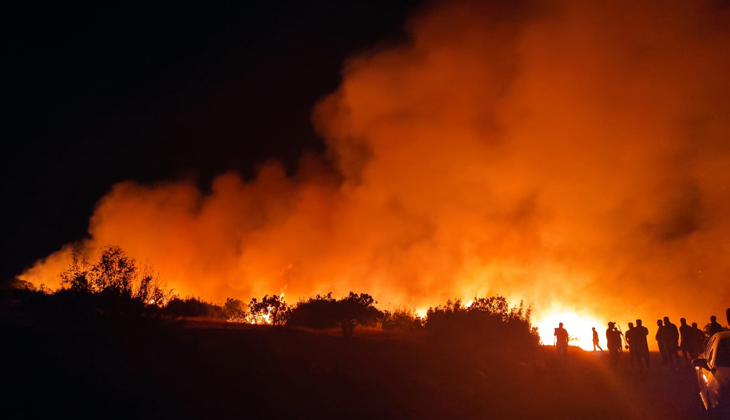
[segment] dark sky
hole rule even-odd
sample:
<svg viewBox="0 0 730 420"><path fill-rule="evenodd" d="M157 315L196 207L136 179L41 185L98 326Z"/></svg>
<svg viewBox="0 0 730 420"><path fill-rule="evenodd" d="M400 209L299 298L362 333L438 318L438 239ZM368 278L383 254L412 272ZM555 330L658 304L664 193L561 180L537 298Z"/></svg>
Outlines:
<svg viewBox="0 0 730 420"><path fill-rule="evenodd" d="M419 2L415 0L323 1L284 1L270 2L244 2L155 5L105 4L70 6L64 2L23 4L3 10L3 98L6 106L0 167L3 183L1 280L8 280L38 259L85 235L94 204L116 181L133 180L144 182L192 177L204 187L213 175L232 169L249 176L255 166L269 158L280 158L291 166L304 151L321 151L324 146L311 127L310 114L315 102L338 86L342 61L357 50L400 37L403 23Z"/></svg>

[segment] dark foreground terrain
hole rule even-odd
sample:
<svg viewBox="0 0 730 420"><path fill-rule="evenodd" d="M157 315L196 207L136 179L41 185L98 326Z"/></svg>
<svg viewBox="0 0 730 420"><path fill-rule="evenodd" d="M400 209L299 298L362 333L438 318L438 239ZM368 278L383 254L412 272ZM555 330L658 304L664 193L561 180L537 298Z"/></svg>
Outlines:
<svg viewBox="0 0 730 420"><path fill-rule="evenodd" d="M125 419L156 418L178 419L255 418L278 419L607 419L680 419L703 418L692 370L670 371L658 367L645 375L629 375L626 359L620 373L608 372L606 356L572 348L568 365L558 366L547 348L533 355L521 355L519 349L502 355L433 340L423 333L393 333L359 330L349 340L332 334L273 328L255 328L223 323L164 321L130 323L105 321L97 325L71 328L3 322L2 418Z"/></svg>

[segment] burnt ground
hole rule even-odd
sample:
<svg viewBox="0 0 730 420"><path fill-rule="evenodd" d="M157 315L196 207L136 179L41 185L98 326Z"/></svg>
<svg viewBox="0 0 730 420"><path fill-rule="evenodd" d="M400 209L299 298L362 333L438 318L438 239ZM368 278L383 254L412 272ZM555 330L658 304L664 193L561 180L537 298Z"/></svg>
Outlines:
<svg viewBox="0 0 730 420"><path fill-rule="evenodd" d="M517 351L501 356L475 348L437 342L422 334L355 330L357 335L347 340L332 333L199 322L106 322L102 324L74 328L2 322L3 352L1 418L128 419L155 418L176 419L255 418L280 419L539 419L690 419L703 417L692 370L671 371L657 366L646 375L630 375L626 359L619 373L607 371L607 355L572 349L568 365L557 365L548 347L528 356Z"/></svg>

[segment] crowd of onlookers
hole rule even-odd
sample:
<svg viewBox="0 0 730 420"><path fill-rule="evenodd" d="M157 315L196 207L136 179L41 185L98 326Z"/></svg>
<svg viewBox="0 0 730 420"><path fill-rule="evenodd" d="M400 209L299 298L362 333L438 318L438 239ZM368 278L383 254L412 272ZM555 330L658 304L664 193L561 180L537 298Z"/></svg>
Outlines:
<svg viewBox="0 0 730 420"><path fill-rule="evenodd" d="M662 364L675 368L685 365L689 366L691 360L698 357L704 350L707 342L714 334L726 330L717 320L714 314L703 330L699 328L697 323L688 324L686 318L681 318L679 327L672 323L668 317L657 320L657 330L655 337L661 356ZM641 319L637 319L636 324L629 322L627 331L622 332L614 322L609 322L606 332L607 348L610 355L610 369L617 369L621 353L625 350L629 350L631 369L645 370L649 368L650 362L648 341L649 331L643 324ZM559 357L564 358L567 354L567 347L570 339L568 333L560 322L559 327L555 329L556 349ZM593 338L593 351L604 351L600 344L599 335L594 326L592 330ZM730 307L725 314L730 325Z"/></svg>

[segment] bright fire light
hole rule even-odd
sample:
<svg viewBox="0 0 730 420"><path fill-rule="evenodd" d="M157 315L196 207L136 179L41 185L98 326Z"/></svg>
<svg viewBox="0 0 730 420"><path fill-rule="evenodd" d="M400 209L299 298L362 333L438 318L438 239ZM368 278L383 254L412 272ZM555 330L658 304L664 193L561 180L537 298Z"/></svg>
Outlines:
<svg viewBox="0 0 730 420"><path fill-rule="evenodd" d="M577 346L585 350L593 350L592 335L592 327L595 327L599 335L599 343L602 348L606 349L605 336L605 322L601 322L593 316L584 314L579 314L569 311L563 312L555 312L540 319L539 321L535 322L543 344L550 345L554 344L554 329L558 327L561 321L572 340L568 343L573 346Z"/></svg>

